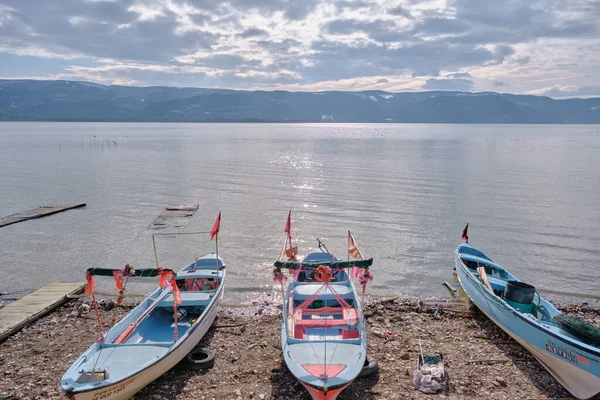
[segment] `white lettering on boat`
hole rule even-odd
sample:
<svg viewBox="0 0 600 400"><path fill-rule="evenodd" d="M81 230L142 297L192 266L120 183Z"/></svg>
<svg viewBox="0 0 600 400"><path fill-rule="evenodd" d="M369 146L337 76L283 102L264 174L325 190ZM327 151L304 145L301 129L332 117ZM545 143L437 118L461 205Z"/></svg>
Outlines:
<svg viewBox="0 0 600 400"><path fill-rule="evenodd" d="M111 396L124 390L127 386L133 382L135 378L132 378L124 382L119 385L114 386L99 392L94 395L93 400L100 400L108 398Z"/></svg>
<svg viewBox="0 0 600 400"><path fill-rule="evenodd" d="M550 340L546 346L546 350L554 354L564 358L574 363L578 363L578 357L575 356L572 352L565 348L551 341ZM589 359L588 362L589 364Z"/></svg>

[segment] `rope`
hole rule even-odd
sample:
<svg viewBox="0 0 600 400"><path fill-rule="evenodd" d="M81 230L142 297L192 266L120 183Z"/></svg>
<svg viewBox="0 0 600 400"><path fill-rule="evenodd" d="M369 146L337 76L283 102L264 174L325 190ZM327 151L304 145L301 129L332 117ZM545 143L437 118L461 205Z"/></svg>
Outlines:
<svg viewBox="0 0 600 400"><path fill-rule="evenodd" d="M103 333L104 330L103 329L102 325L99 311L98 307L94 293L91 294L97 319L98 324L100 331L100 340L103 341L105 340Z"/></svg>
<svg viewBox="0 0 600 400"><path fill-rule="evenodd" d="M327 319L325 319L324 332L324 369L323 380L326 380L327 378Z"/></svg>

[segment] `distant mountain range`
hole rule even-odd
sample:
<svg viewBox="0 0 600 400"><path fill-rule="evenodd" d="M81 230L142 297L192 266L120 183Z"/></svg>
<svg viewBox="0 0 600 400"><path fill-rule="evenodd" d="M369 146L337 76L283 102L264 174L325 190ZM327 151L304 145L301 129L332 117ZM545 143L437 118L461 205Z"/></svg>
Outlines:
<svg viewBox="0 0 600 400"><path fill-rule="evenodd" d="M152 87L107 86L86 82L64 81L0 80L0 121L90 121L207 122L400 122L423 123L495 123L600 124L600 98L559 100L540 96L503 94L488 92L478 93L438 91L393 93L381 91L364 91L352 92L332 91L318 92L250 91L156 86Z"/></svg>

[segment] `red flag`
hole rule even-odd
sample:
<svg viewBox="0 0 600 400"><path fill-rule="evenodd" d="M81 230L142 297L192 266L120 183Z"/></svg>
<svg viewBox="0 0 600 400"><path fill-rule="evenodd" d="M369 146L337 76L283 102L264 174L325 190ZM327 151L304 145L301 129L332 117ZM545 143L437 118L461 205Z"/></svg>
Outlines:
<svg viewBox="0 0 600 400"><path fill-rule="evenodd" d="M84 294L87 295L93 295L94 293L94 288L96 284L96 280L95 280L94 276L87 272L86 276L86 280L87 282L85 286Z"/></svg>
<svg viewBox="0 0 600 400"><path fill-rule="evenodd" d="M115 282L115 286L118 291L119 291L123 290L123 271L121 270L115 270L114 272L113 270L113 275Z"/></svg>
<svg viewBox="0 0 600 400"><path fill-rule="evenodd" d="M158 272L160 278L159 282L159 286L162 287L167 287L169 284L171 277L172 279L173 271L162 270Z"/></svg>
<svg viewBox="0 0 600 400"><path fill-rule="evenodd" d="M210 234L210 238L212 241L214 237L217 236L218 239L218 234L220 229L221 213L220 211L219 214L211 230Z"/></svg>
<svg viewBox="0 0 600 400"><path fill-rule="evenodd" d="M182 301L179 287L177 286L176 279L172 278L170 283L172 287L173 297L174 306L181 304Z"/></svg>
<svg viewBox="0 0 600 400"><path fill-rule="evenodd" d="M291 209L288 214L288 216L284 231L285 232L289 235L287 236L291 238Z"/></svg>
<svg viewBox="0 0 600 400"><path fill-rule="evenodd" d="M462 239L465 240L468 244L468 228L469 224L468 222L464 229L462 233Z"/></svg>

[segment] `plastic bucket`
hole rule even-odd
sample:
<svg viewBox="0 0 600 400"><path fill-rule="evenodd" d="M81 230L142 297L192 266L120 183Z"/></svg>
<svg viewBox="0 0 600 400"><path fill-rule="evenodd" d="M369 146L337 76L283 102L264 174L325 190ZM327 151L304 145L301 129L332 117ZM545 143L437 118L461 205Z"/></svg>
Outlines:
<svg viewBox="0 0 600 400"><path fill-rule="evenodd" d="M504 293L504 298L508 304L522 312L529 313L532 311L533 301L536 292L535 287L526 283L518 281L508 281Z"/></svg>

